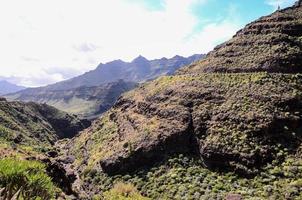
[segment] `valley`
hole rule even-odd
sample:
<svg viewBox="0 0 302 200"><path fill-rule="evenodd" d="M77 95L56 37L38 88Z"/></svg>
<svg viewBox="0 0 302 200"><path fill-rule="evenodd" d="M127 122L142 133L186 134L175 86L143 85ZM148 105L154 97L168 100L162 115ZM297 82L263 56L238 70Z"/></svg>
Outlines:
<svg viewBox="0 0 302 200"><path fill-rule="evenodd" d="M149 80L151 80L163 75L173 74L176 70L186 65L191 64L205 56L201 54L196 54L187 58L179 56L175 56L170 59L165 58L152 60L148 60L141 56L138 57L131 62L125 62L121 60L117 60L104 64L100 64L96 69L74 78L43 87L35 88L30 88L14 93L6 94L5 97L10 100L24 101L27 102L31 101L39 103L45 103L67 112L78 115L82 118L94 119L98 117L112 106L121 94L134 88L139 84Z"/></svg>
<svg viewBox="0 0 302 200"><path fill-rule="evenodd" d="M100 65L94 70L74 78L44 87L27 89L6 95L0 99L0 199L64 199L97 200L193 200L205 199L248 200L276 199L297 200L302 199L302 20L302 1L298 0L294 5L274 12L250 23L236 33L231 39L216 47L205 56L195 55L187 58L176 56L170 59L164 58L150 61L141 56L130 62L118 60Z"/></svg>

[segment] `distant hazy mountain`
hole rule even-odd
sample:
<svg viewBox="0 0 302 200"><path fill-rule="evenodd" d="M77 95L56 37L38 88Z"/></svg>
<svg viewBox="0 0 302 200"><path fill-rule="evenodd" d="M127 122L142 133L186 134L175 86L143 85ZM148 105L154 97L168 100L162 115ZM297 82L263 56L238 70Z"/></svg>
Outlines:
<svg viewBox="0 0 302 200"><path fill-rule="evenodd" d="M13 94L7 95L7 98L16 100L25 101L31 101L41 103L46 103L55 107L61 110L71 113L76 114L83 118L94 118L106 111L114 104L117 99L121 94L134 88L138 84L131 82L124 82L123 80L119 80L119 81L111 83L104 84L100 86L84 86L72 89L64 90L47 90L47 88L30 88L20 92Z"/></svg>
<svg viewBox="0 0 302 200"><path fill-rule="evenodd" d="M79 115L80 116L86 118L95 118L110 108L121 94L134 88L138 83L157 78L162 75L168 75L173 74L176 70L185 65L188 65L202 58L204 55L194 55L187 58L179 56L176 56L170 59L165 58L153 60L150 61L141 56L138 57L131 62L125 62L121 60L116 60L105 64L101 64L94 70L77 77L44 87L35 88L31 88L6 95L9 100L30 101L41 103L46 103L64 111Z"/></svg>
<svg viewBox="0 0 302 200"><path fill-rule="evenodd" d="M117 60L104 64L100 64L96 69L74 78L44 87L49 90L63 90L75 88L83 86L98 86L102 84L118 81L119 79L123 79L124 81L137 82L141 82L152 79L156 78L162 75L169 75L174 73L178 69L183 66L191 64L191 63L201 59L203 55L196 54L187 58L180 56L176 56L170 59L165 58L153 60L148 61L145 57L140 56L136 58L131 62L125 62L121 60Z"/></svg>
<svg viewBox="0 0 302 200"><path fill-rule="evenodd" d="M11 93L17 92L24 89L26 88L21 86L16 85L4 80L0 80L0 95Z"/></svg>

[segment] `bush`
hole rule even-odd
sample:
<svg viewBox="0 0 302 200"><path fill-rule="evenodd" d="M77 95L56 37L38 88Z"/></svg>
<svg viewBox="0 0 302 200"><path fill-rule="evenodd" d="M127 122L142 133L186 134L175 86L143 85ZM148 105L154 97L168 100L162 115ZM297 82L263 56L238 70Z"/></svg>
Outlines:
<svg viewBox="0 0 302 200"><path fill-rule="evenodd" d="M50 177L46 174L45 170L45 166L41 163L36 161L30 161L10 159L2 159L0 162L0 188L3 188L2 194L2 198L6 199L10 199L15 195L13 194L18 194L16 199L32 200L39 199L47 200L54 198L55 187L52 182Z"/></svg>
<svg viewBox="0 0 302 200"><path fill-rule="evenodd" d="M127 184L119 182L120 183L116 183L112 189L104 193L104 199L107 200L149 200L149 198L146 198L141 195L135 187L135 186L131 184Z"/></svg>

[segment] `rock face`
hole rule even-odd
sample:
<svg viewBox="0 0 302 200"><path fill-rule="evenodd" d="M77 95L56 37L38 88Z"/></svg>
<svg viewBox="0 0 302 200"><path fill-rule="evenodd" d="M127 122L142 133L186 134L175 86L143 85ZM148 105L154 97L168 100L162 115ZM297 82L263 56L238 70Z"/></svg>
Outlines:
<svg viewBox="0 0 302 200"><path fill-rule="evenodd" d="M132 171L159 161L172 154L179 153L190 153L201 156L206 166L210 168L231 169L241 174L250 175L258 172L260 168L275 159L279 150L286 148L293 152L299 147L300 143L298 139L302 125L301 113L302 105L302 77L298 75L283 75L260 73L254 74L205 74L197 76L183 76L163 77L125 95L115 104L114 108L79 137L76 142L80 141L80 145L78 151L85 149L85 155L88 162L96 159L94 164L99 164L106 173L113 174Z"/></svg>
<svg viewBox="0 0 302 200"><path fill-rule="evenodd" d="M263 17L256 21L247 25L244 29L240 30L231 40L217 47L207 55L206 59L200 61L180 70L179 74L192 74L207 72L258 72L263 71L272 72L295 73L302 72L301 64L302 60L302 24L301 20L302 16L302 12L301 1L297 1L296 6L277 11L268 17Z"/></svg>
<svg viewBox="0 0 302 200"><path fill-rule="evenodd" d="M98 86L85 87L85 86L73 89L67 90L48 90L44 88L36 89L28 89L18 93L7 95L7 98L26 102L31 101L41 103L45 103L52 106L69 113L75 114L82 118L95 118L112 107L112 106L120 95L125 92L130 90L137 86L137 84L132 82L126 82L120 79L119 81Z"/></svg>
<svg viewBox="0 0 302 200"><path fill-rule="evenodd" d="M13 141L18 144L48 146L54 144L55 141L61 138L69 138L75 136L77 133L90 125L90 122L86 120L81 120L74 116L58 110L53 107L43 104L30 103L12 102L4 101L0 101L0 137L1 141L5 140L9 141Z"/></svg>

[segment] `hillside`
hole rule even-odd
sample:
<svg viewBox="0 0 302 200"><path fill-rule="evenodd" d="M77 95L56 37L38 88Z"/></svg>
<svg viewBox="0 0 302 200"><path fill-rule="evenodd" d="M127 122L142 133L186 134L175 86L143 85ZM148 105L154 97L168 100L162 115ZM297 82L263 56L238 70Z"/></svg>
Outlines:
<svg viewBox="0 0 302 200"><path fill-rule="evenodd" d="M123 80L119 80L119 81L98 86L92 86L88 87L84 86L78 88L66 90L48 90L45 88L31 89L27 89L17 93L12 94L5 96L9 99L17 100L22 101L31 101L41 103L45 103L52 106L69 113L75 114L83 118L94 118L111 108L121 94L134 88L136 84L132 82L124 82Z"/></svg>
<svg viewBox="0 0 302 200"><path fill-rule="evenodd" d="M229 41L219 46L202 60L181 70L174 76L163 77L144 84L138 88L123 95L113 107L90 127L69 142L66 146L67 155L72 155L76 158L73 164L81 175L84 192L91 197L97 194L101 197L104 192L112 188L115 182L123 182L132 183L143 195L152 199L301 199L302 189L301 157L302 143L302 99L301 50L302 4L300 0L296 6L279 11L249 24Z"/></svg>
<svg viewBox="0 0 302 200"><path fill-rule="evenodd" d="M90 126L90 122L86 120L79 120L76 116L65 113L45 104L13 102L9 102L2 98L0 100L0 195L0 199L13 199L12 196L19 193L24 198L37 199L33 197L40 197L43 199L52 199L61 196L65 198L67 194L77 196L73 191L71 185L75 176L72 171L65 169L61 163L51 158L59 153L54 144L61 139L74 137L80 131Z"/></svg>
<svg viewBox="0 0 302 200"><path fill-rule="evenodd" d="M25 87L19 86L8 82L4 80L0 80L0 95L4 95L5 94L17 92L21 90L25 89Z"/></svg>
<svg viewBox="0 0 302 200"><path fill-rule="evenodd" d="M86 120L80 120L75 116L65 113L45 104L10 102L1 97L0 104L0 140L8 144L14 144L30 146L31 148L52 146L58 139L69 138L73 137L80 131L89 126L90 122Z"/></svg>

